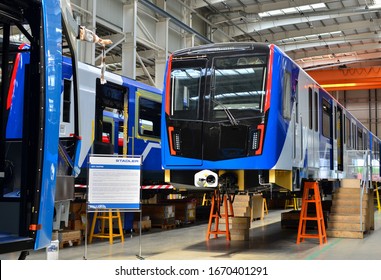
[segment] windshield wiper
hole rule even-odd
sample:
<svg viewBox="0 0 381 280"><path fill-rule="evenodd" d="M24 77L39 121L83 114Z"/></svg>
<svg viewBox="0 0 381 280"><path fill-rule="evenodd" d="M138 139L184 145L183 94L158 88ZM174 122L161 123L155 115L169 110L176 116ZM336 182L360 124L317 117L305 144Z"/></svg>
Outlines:
<svg viewBox="0 0 381 280"><path fill-rule="evenodd" d="M232 125L238 125L238 122L237 121L229 110L225 105L218 101L214 99L212 99L212 103L213 102L218 105L221 106L227 116L229 120Z"/></svg>

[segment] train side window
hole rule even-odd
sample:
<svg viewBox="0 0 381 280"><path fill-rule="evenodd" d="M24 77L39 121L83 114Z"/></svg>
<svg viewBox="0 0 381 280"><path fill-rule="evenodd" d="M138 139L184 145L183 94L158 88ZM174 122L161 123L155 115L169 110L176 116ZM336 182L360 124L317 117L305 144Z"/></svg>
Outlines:
<svg viewBox="0 0 381 280"><path fill-rule="evenodd" d="M331 138L331 106L327 100L323 99L322 102L322 132L323 136L328 137L326 138Z"/></svg>
<svg viewBox="0 0 381 280"><path fill-rule="evenodd" d="M67 79L64 79L64 86L63 99L62 118L63 122L70 122L70 114L71 96L71 89L72 81Z"/></svg>
<svg viewBox="0 0 381 280"><path fill-rule="evenodd" d="M138 129L139 135L157 138L160 138L160 129L161 123L160 119L161 111L161 103L156 101L151 100L146 98L139 98L139 116Z"/></svg>
<svg viewBox="0 0 381 280"><path fill-rule="evenodd" d="M346 121L347 121L345 117L345 115L343 115L343 143L346 144L347 131L346 128L347 130L346 125Z"/></svg>
<svg viewBox="0 0 381 280"><path fill-rule="evenodd" d="M371 151L372 153L373 159L377 159L375 155L375 141L373 138L372 143L372 147Z"/></svg>
<svg viewBox="0 0 381 280"><path fill-rule="evenodd" d="M364 142L363 148L364 150L368 150L369 146L368 144L369 140L368 138L368 134L364 131L363 136L363 144Z"/></svg>
<svg viewBox="0 0 381 280"><path fill-rule="evenodd" d="M345 126L346 139L347 147L351 148L351 123L349 118L347 116L345 120L346 121Z"/></svg>
<svg viewBox="0 0 381 280"><path fill-rule="evenodd" d="M309 105L308 103L309 109L308 107L309 111L309 129L312 129L313 127L313 118L312 97L312 89L313 88L309 87L308 99Z"/></svg>
<svg viewBox="0 0 381 280"><path fill-rule="evenodd" d="M294 80L293 81L293 90L295 97L294 95L295 107L295 118L296 123L299 123L299 105L298 107L299 99L299 95L298 80L296 79Z"/></svg>
<svg viewBox="0 0 381 280"><path fill-rule="evenodd" d="M334 130L333 128L334 134L334 139L337 139L337 131L338 127L337 125L339 122L338 116L337 107L334 107L334 119L335 121L333 122Z"/></svg>
<svg viewBox="0 0 381 280"><path fill-rule="evenodd" d="M318 129L318 107L319 109L318 102L318 94L315 90L314 94L315 102L315 106L314 110L315 114L315 130L317 133Z"/></svg>
<svg viewBox="0 0 381 280"><path fill-rule="evenodd" d="M375 160L379 160L379 147L376 139L373 138L373 142L372 146L374 147L372 147L373 153L373 157Z"/></svg>
<svg viewBox="0 0 381 280"><path fill-rule="evenodd" d="M290 120L291 118L291 75L289 72L285 71L284 75L283 88L283 117L286 119Z"/></svg>
<svg viewBox="0 0 381 280"><path fill-rule="evenodd" d="M358 150L364 150L363 141L363 134L360 128L358 128L357 135L357 144Z"/></svg>

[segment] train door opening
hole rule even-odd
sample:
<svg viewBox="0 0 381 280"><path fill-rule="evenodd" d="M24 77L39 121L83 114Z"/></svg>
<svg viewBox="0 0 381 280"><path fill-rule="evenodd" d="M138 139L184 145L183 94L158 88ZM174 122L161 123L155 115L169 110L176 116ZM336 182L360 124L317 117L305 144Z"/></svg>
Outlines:
<svg viewBox="0 0 381 280"><path fill-rule="evenodd" d="M336 111L336 106L332 105L330 100L325 97L321 97L321 108L322 113L320 145L319 149L320 157L319 155L320 164L320 168L326 171L326 174L320 173L324 178L328 178L331 176L331 172L334 168L334 163L333 165L334 157L334 150L336 135L337 134L335 130L336 126L333 125L333 120L336 119L332 116Z"/></svg>
<svg viewBox="0 0 381 280"><path fill-rule="evenodd" d="M97 79L96 83L96 102L94 136L94 145L93 154L127 154L128 112L128 88L109 82L101 84L100 79Z"/></svg>
<svg viewBox="0 0 381 280"><path fill-rule="evenodd" d="M319 126L318 107L319 105L318 100L318 96L317 87L310 87L309 90L308 100L309 104L309 128L307 144L308 148L307 154L308 161L308 165L311 169L308 176L312 178L317 176L316 172L318 171L319 167Z"/></svg>

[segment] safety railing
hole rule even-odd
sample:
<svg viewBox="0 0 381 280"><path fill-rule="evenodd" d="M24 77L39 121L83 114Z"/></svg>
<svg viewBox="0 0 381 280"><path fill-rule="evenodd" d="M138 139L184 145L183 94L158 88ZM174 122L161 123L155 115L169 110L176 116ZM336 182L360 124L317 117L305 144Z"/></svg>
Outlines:
<svg viewBox="0 0 381 280"><path fill-rule="evenodd" d="M347 163L345 172L347 178L355 178L360 179L360 189L361 187L360 196L360 226L363 231L364 229L363 216L363 211L364 195L368 193L373 190L373 186L372 181L379 181L379 175L372 175L380 173L374 171L379 170L379 161L374 159L372 151L368 150L364 150L358 151L351 150L346 152L347 154Z"/></svg>

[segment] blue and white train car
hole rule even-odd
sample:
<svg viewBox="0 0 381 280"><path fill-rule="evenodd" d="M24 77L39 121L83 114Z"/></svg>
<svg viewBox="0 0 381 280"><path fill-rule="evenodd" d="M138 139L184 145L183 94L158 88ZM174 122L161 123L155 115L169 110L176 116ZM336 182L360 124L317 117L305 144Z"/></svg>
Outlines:
<svg viewBox="0 0 381 280"><path fill-rule="evenodd" d="M228 172L235 175L239 189L248 190L266 184L283 188L293 191L300 191L302 179L324 180L359 177L359 169L352 169L353 165L363 164L364 150L372 151L372 162L378 164L379 158L380 140L351 114L344 107L276 46L272 44L252 43L221 43L185 49L174 52L168 60L166 72L162 114L162 158L167 180L174 185L195 186L194 174L202 170L209 170L221 174Z"/></svg>
<svg viewBox="0 0 381 280"><path fill-rule="evenodd" d="M81 142L81 146L78 158L78 184L87 184L86 170L80 170L87 167L89 154L109 154L142 155L142 183L148 185L164 182L163 171L161 166L160 121L162 92L158 89L137 81L109 72L104 73L105 83L101 83L101 68L78 62L78 114L75 109L74 93L71 89L72 76L70 71L71 67L71 62L69 58L64 58L63 65L64 91L62 97L62 110L60 126L60 137L67 137L73 134L77 124Z"/></svg>

